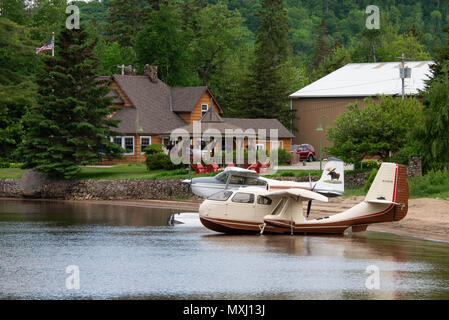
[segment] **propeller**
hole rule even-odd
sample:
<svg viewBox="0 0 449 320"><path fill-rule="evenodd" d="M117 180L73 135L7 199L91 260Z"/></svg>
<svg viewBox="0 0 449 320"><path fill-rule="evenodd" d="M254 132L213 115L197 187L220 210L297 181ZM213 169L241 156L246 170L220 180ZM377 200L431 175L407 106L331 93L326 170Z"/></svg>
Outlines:
<svg viewBox="0 0 449 320"><path fill-rule="evenodd" d="M312 200L309 200L308 203L307 207L307 211L306 218L308 218L310 214L311 204L312 206Z"/></svg>
<svg viewBox="0 0 449 320"><path fill-rule="evenodd" d="M312 203L312 200L309 200L308 202L307 209L306 218L308 218L309 217ZM311 191L314 191L316 184L312 186L311 175L309 172L309 184L310 182Z"/></svg>

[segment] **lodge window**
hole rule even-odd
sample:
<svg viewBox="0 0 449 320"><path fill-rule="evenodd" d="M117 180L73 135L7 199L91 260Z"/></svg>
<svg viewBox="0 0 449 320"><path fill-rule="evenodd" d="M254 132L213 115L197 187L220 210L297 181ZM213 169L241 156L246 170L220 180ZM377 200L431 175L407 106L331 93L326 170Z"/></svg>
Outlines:
<svg viewBox="0 0 449 320"><path fill-rule="evenodd" d="M116 143L118 146L122 147L122 137L114 137L113 139L112 137L112 142Z"/></svg>
<svg viewBox="0 0 449 320"><path fill-rule="evenodd" d="M151 143L151 137L147 137L141 136L140 139L141 150L141 154L143 154L146 152L144 151L146 147L148 147Z"/></svg>
<svg viewBox="0 0 449 320"><path fill-rule="evenodd" d="M125 137L124 140L124 144L123 148L125 149L125 154L134 154L134 137Z"/></svg>
<svg viewBox="0 0 449 320"><path fill-rule="evenodd" d="M271 148L271 150L280 149L278 148L283 148L283 141L272 141Z"/></svg>
<svg viewBox="0 0 449 320"><path fill-rule="evenodd" d="M237 192L232 199L232 202L241 203L254 203L254 194Z"/></svg>
<svg viewBox="0 0 449 320"><path fill-rule="evenodd" d="M208 110L208 104L202 104L201 107L201 116L203 117Z"/></svg>
<svg viewBox="0 0 449 320"><path fill-rule="evenodd" d="M113 137L111 138L111 142L115 143L125 150L124 154L127 155L133 155L134 153L134 138L133 136L129 136L123 137L119 136L117 137Z"/></svg>

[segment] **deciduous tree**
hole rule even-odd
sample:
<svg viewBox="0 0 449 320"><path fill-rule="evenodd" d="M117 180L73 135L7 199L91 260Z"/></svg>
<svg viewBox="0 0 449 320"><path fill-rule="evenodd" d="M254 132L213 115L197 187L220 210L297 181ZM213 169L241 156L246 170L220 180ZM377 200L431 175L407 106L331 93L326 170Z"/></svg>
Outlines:
<svg viewBox="0 0 449 320"><path fill-rule="evenodd" d="M365 105L362 109L358 102L353 103L348 105L346 112L338 116L334 122L334 127L328 127L327 139L332 142L332 147L328 147L328 154L342 158L345 162L352 163L358 163L366 156L379 156L382 158L386 158L390 156L390 152L394 153L400 151L402 147L406 145L409 132L422 123L422 107L420 101L416 98L408 98L404 100L397 98L386 96L381 96L376 99L366 98Z"/></svg>

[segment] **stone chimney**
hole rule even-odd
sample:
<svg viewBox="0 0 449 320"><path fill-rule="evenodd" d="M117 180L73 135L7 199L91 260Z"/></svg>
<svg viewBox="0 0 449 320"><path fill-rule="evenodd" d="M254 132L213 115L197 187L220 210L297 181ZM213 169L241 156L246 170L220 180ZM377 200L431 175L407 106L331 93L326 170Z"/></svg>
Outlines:
<svg viewBox="0 0 449 320"><path fill-rule="evenodd" d="M132 66L125 66L123 70L124 75L128 75L135 76L137 74L135 69L132 68Z"/></svg>
<svg viewBox="0 0 449 320"><path fill-rule="evenodd" d="M159 67L155 66L151 66L147 64L144 67L144 75L149 77L151 81L155 83L158 82L157 68Z"/></svg>

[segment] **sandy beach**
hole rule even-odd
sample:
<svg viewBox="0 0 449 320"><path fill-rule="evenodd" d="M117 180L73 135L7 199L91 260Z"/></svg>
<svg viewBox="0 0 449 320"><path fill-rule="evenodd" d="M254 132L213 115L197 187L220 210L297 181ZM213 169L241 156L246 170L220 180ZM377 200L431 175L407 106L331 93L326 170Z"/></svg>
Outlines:
<svg viewBox="0 0 449 320"><path fill-rule="evenodd" d="M424 239L449 242L449 201L438 199L422 198L409 200L409 208L407 216L402 220L398 222L374 224L369 226L368 230L388 232L408 236L416 237ZM167 200L86 200L82 201L68 200L54 200L39 199L26 201L58 201L82 203L119 205L143 207L164 208L178 210L186 212L197 212L201 201L199 200L185 200L181 201ZM364 197L359 195L358 197L338 198L330 198L328 203L317 203L313 204L310 217L313 218L331 215L345 210L362 201ZM8 199L11 200L22 200L20 199Z"/></svg>
<svg viewBox="0 0 449 320"><path fill-rule="evenodd" d="M417 237L425 239L443 241L449 242L449 201L439 199L422 198L418 199L409 199L409 209L406 217L402 220L397 222L373 224L368 227L368 230L389 232L402 235ZM330 199L330 202L325 204L316 204L312 206L311 216L324 216L345 210L362 201L364 196L344 198L336 198Z"/></svg>

